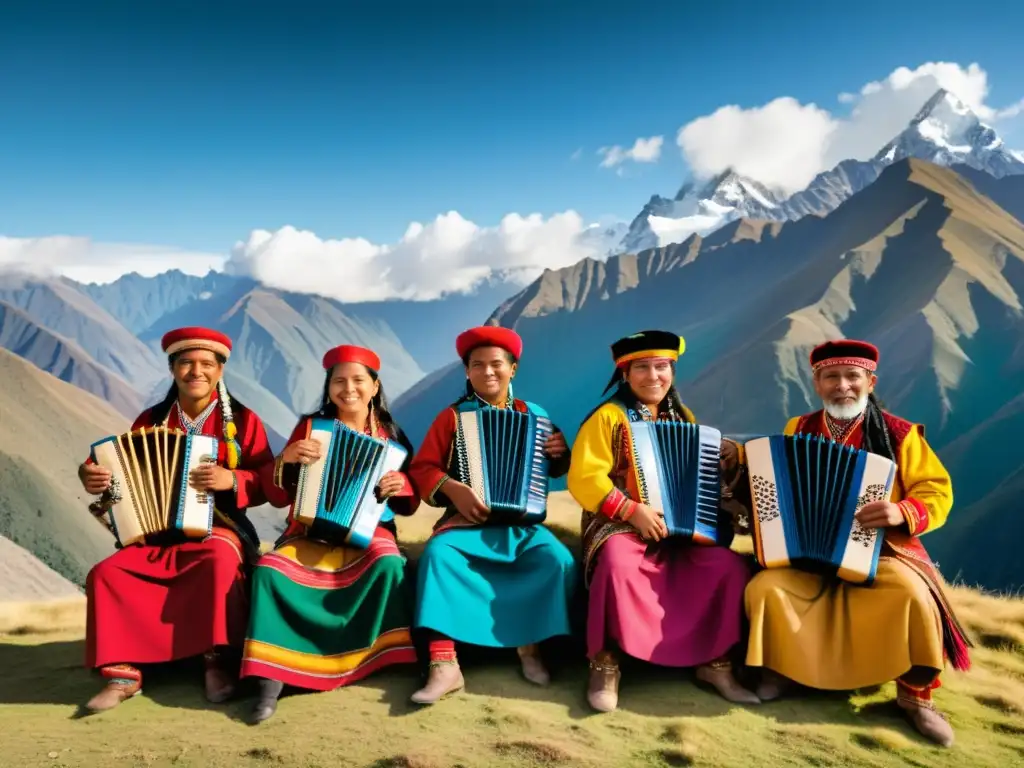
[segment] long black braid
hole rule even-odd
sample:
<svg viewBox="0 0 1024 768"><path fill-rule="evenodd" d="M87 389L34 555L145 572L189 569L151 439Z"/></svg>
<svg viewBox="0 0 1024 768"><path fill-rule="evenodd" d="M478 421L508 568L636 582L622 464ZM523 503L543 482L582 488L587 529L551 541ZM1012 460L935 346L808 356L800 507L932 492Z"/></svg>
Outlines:
<svg viewBox="0 0 1024 768"><path fill-rule="evenodd" d="M872 392L868 397L868 401L865 412L863 427L862 449L896 462L896 454L892 444L891 436L884 417L882 405Z"/></svg>

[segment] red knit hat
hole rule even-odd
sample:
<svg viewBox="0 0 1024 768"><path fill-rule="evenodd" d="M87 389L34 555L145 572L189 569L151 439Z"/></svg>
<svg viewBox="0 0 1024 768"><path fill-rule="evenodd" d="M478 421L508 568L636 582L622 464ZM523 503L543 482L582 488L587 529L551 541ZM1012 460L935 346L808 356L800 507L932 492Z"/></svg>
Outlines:
<svg viewBox="0 0 1024 768"><path fill-rule="evenodd" d="M495 346L503 349L511 354L515 360L519 360L522 354L523 342L520 336L513 330L498 326L482 326L466 330L458 336L456 342L456 350L460 358L465 358L467 354L476 348L483 346Z"/></svg>
<svg viewBox="0 0 1024 768"><path fill-rule="evenodd" d="M224 334L211 329L200 327L184 327L167 332L162 338L161 344L164 352L168 355L194 349L201 349L210 351L220 355L226 359L230 356L232 345L230 338Z"/></svg>
<svg viewBox="0 0 1024 768"><path fill-rule="evenodd" d="M340 345L330 350L324 355L322 363L325 370L329 370L336 365L344 363L359 363L376 372L380 372L381 362L378 356L371 350L363 347L352 345Z"/></svg>
<svg viewBox="0 0 1024 768"><path fill-rule="evenodd" d="M864 341L848 339L827 341L815 347L810 354L810 363L813 371L817 371L827 366L838 365L848 365L862 367L871 372L876 370L879 359L879 351L876 346Z"/></svg>

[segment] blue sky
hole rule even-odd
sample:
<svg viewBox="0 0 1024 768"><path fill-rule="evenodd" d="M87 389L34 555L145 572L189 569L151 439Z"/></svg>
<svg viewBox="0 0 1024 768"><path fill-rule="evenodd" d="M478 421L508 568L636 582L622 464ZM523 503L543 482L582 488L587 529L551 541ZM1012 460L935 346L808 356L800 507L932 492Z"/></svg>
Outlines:
<svg viewBox="0 0 1024 768"><path fill-rule="evenodd" d="M322 237L364 236L374 242L393 242L413 219L425 222L450 209L489 227L509 212L552 214L572 207L590 221L607 214L629 219L653 192L672 195L687 173L675 139L678 127L727 103L749 108L786 95L843 114L836 95L928 61L977 62L989 73L989 104L1004 106L1024 97L1024 70L1018 44L1006 30L1022 28L1021 3L974 24L962 2L942 11L939 4L858 2L844 12L822 10L823 3L727 3L716 10L688 3L448 2L343 7L343 3L208 2L155 11L152 3L96 2L97 9L33 2L0 11L0 233L18 238L70 233L107 241L155 243L222 252L254 228L307 227ZM597 148L657 134L666 137L660 163L623 165L623 176L600 166ZM1016 147L1024 147L1024 133L1015 119L998 129Z"/></svg>

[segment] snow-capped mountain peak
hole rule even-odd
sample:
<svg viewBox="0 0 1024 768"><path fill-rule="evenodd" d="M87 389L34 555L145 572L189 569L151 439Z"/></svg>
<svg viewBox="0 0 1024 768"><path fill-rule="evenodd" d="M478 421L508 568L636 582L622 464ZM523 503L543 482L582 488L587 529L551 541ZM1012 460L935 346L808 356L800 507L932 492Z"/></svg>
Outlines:
<svg viewBox="0 0 1024 768"><path fill-rule="evenodd" d="M1024 165L1018 153L1008 150L992 127L982 122L968 106L953 94L941 88L926 102L904 130L876 154L874 160L889 164L912 156L942 165L965 164L998 177L1010 174L1024 173Z"/></svg>
<svg viewBox="0 0 1024 768"><path fill-rule="evenodd" d="M997 177L1024 173L1024 152L1009 149L991 126L984 123L963 101L945 89L938 89L919 110L903 131L868 160L846 159L830 170L819 173L806 189L787 198L781 197L757 182L729 170L699 186L689 181L671 201L655 194L632 223L615 253L636 252L648 248L681 242L693 234L705 235L731 221L743 217L781 221L796 220L810 214L826 215L847 199L875 181L885 167L906 158L918 158L943 166L966 165Z"/></svg>
<svg viewBox="0 0 1024 768"><path fill-rule="evenodd" d="M654 194L630 225L629 229L617 252L638 252L645 249L682 241L694 234L703 235L735 219L744 217L773 219L778 217L773 212L780 205L781 197L760 183L729 169L699 185L694 181L686 182L672 200Z"/></svg>

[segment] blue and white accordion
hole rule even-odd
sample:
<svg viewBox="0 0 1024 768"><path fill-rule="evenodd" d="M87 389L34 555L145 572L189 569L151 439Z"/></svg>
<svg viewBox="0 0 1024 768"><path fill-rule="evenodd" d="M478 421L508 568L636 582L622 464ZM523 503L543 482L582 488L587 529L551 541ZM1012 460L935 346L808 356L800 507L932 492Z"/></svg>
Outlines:
<svg viewBox="0 0 1024 768"><path fill-rule="evenodd" d="M354 431L336 419L311 419L308 438L320 445L320 458L300 468L293 513L294 519L306 526L312 538L364 548L369 545L388 501L378 502L374 490L387 471L399 471L407 456L407 451L400 444Z"/></svg>
<svg viewBox="0 0 1024 768"><path fill-rule="evenodd" d="M108 511L110 528L121 547L144 541L147 536L178 531L185 539L202 539L211 533L214 510L213 494L189 486L189 473L201 464L217 462L219 442L215 437L191 434L157 425L107 437L91 445L92 462L111 470L111 484L98 501L98 509Z"/></svg>
<svg viewBox="0 0 1024 768"><path fill-rule="evenodd" d="M543 452L544 444L553 431L553 425L546 412L538 406L530 404L527 412L495 408L474 408L457 411L456 438L456 453L460 474L491 511L491 521L530 524L543 522L546 516L549 481L549 461Z"/></svg>
<svg viewBox="0 0 1024 768"><path fill-rule="evenodd" d="M718 516L721 493L720 472L721 431L709 426L675 421L636 421L629 424L638 489L643 503L662 513L670 537L684 537L705 545L718 544Z"/></svg>
<svg viewBox="0 0 1024 768"><path fill-rule="evenodd" d="M757 561L765 568L795 567L814 572L834 574L851 583L870 584L874 580L884 535L879 529L864 529L853 516L866 503L888 499L895 479L896 464L887 458L814 435L771 435L751 440L744 445L752 499L752 533Z"/></svg>

